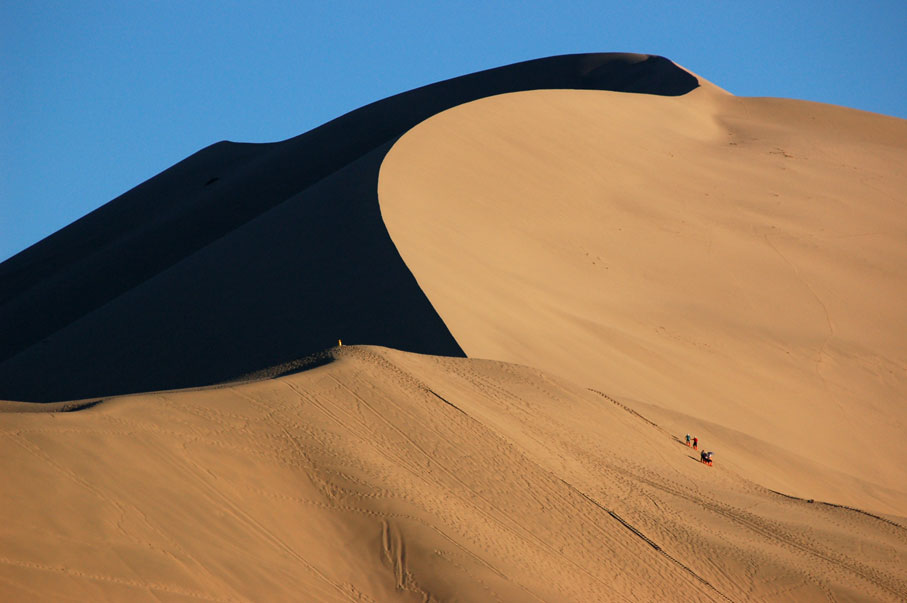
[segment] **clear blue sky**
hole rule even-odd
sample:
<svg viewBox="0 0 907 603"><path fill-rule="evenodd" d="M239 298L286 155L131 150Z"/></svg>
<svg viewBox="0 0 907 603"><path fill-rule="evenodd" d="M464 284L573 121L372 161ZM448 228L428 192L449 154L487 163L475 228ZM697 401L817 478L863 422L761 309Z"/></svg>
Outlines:
<svg viewBox="0 0 907 603"><path fill-rule="evenodd" d="M0 4L0 262L210 143L222 140L261 142L289 138L372 101L439 80L523 60L573 52L626 51L663 55L737 95L791 97L837 104L907 118L907 1L691 1L551 2L311 1L281 2L179 1L7 0Z"/></svg>

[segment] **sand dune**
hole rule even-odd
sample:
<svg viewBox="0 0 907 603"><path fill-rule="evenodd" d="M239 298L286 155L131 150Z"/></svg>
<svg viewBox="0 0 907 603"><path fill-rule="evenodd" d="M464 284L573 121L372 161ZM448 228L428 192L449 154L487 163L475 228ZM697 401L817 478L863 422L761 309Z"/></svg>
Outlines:
<svg viewBox="0 0 907 603"><path fill-rule="evenodd" d="M706 84L680 98L583 91L535 91L492 97L451 109L415 127L393 147L382 166L378 190L383 217L403 259L466 354L541 367L636 404L661 417L678 416L677 429L697 429L764 483L777 489L907 516L907 449L902 440L907 418L907 321L902 302L907 296L907 217L903 204L907 181L907 121L808 102L735 97ZM779 468L793 461L804 469L793 476ZM758 442L759 450L776 450L773 460L751 447ZM740 449L741 434L754 442Z"/></svg>
<svg viewBox="0 0 907 603"><path fill-rule="evenodd" d="M907 295L906 121L841 108L791 100L738 98L658 56L605 54L553 57L464 76L382 100L285 142L257 145L218 142L0 265L0 399L0 439L0 461L8 486L0 492L0 600L158 600L775 601L907 600L907 448L901 443L907 412L907 323L901 301ZM682 440L689 431L717 455L710 468Z"/></svg>
<svg viewBox="0 0 907 603"><path fill-rule="evenodd" d="M399 258L380 218L375 184L377 171L387 149L404 132L437 112L489 95L540 88L603 89L666 95L684 94L698 85L696 78L664 58L623 54L597 54L554 57L507 66L441 82L373 103L295 138L273 144L218 143L199 152L0 265L0 398L36 401L59 401L93 396L205 385L232 379L323 350L342 338L351 343L379 344L405 350L446 355L463 354Z"/></svg>
<svg viewBox="0 0 907 603"><path fill-rule="evenodd" d="M18 517L1 528L0 591L4 599L255 600L461 600L480 601L765 600L852 599L897 600L907 595L907 575L900 560L907 554L907 529L880 518L839 507L793 499L768 491L729 465L705 466L671 433L600 395L533 369L491 361L418 356L381 348L341 348L332 364L281 378L214 389L136 395L112 399L73 413L3 413L1 446L7 480L19 487L3 489L0 500L6 515Z"/></svg>

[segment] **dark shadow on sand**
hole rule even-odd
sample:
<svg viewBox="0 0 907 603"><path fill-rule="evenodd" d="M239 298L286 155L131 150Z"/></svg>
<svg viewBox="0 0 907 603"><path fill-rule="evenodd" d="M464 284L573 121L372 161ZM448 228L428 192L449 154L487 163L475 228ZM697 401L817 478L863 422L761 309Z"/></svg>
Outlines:
<svg viewBox="0 0 907 603"><path fill-rule="evenodd" d="M400 257L383 224L377 198L377 174L384 156L397 138L426 118L459 104L497 94L527 90L566 88L681 95L699 86L696 78L664 58L621 54L566 55L516 64L441 82L378 101L287 141L265 144L218 143L195 154L10 259L0 265L0 398L51 401L207 385L232 380L320 352L338 343L376 344L419 353L464 356L462 351Z"/></svg>

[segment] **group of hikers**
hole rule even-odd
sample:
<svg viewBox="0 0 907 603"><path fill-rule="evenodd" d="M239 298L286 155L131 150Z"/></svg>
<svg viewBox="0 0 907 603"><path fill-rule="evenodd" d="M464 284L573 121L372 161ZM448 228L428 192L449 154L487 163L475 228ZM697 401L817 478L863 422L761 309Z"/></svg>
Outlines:
<svg viewBox="0 0 907 603"><path fill-rule="evenodd" d="M706 451L703 449L700 453L700 461L705 464L712 466L713 462L712 459L713 451ZM690 434L686 434L685 439L687 446L691 446L695 450L699 450L698 443L698 437L693 437L691 438Z"/></svg>

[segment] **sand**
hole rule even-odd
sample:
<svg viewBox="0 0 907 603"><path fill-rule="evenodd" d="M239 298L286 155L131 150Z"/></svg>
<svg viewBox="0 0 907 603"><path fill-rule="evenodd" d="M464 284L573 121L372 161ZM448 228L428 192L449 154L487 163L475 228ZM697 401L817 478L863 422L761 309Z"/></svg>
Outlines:
<svg viewBox="0 0 907 603"><path fill-rule="evenodd" d="M540 367L601 390L684 431L696 431L768 487L808 497L821 497L875 510L907 515L907 449L902 440L907 418L907 321L902 300L907 298L907 218L903 205L907 182L907 121L804 101L736 97L707 84L680 98L583 91L533 91L493 97L451 109L415 127L394 146L383 164L378 187L383 216L405 262L466 354Z"/></svg>
<svg viewBox="0 0 907 603"><path fill-rule="evenodd" d="M615 53L551 57L497 68L433 84L372 103L286 141L264 144L218 143L204 149L0 264L0 399L52 402L96 396L209 385L231 380L322 351L342 339L350 343L376 344L419 353L464 355L402 261L381 219L375 181L385 154L402 134L433 114L488 95L540 88L602 89L673 96L684 94L699 85L695 77L662 57Z"/></svg>
<svg viewBox="0 0 907 603"><path fill-rule="evenodd" d="M606 54L547 58L442 82L374 103L288 141L259 145L218 142L0 265L0 400L0 428L0 469L8 482L0 496L0 600L299 601L776 601L907 600L907 448L903 444L907 382L907 295L906 121L800 100L738 98L657 56ZM715 454L715 466L705 466L683 440L688 432Z"/></svg>
<svg viewBox="0 0 907 603"><path fill-rule="evenodd" d="M862 512L773 494L721 458L709 468L673 433L605 397L535 369L491 361L421 356L380 348L344 346L331 364L280 378L213 389L166 392L114 398L76 412L3 413L0 451L8 484L0 496L7 520L0 529L0 593L5 600L426 600L511 601L760 600L899 600L907 591L903 560L907 552L907 528Z"/></svg>

